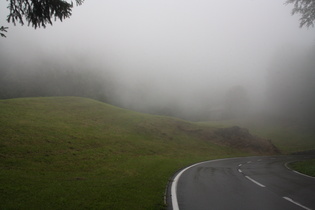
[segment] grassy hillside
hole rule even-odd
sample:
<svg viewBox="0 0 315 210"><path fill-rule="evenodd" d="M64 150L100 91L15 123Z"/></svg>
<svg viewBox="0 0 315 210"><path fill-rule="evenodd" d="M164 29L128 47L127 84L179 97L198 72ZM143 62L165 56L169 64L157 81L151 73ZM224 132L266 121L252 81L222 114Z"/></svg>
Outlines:
<svg viewBox="0 0 315 210"><path fill-rule="evenodd" d="M73 97L52 97L50 98L28 98L4 100L0 100L0 209L159 209L163 208L163 194L169 178L177 169L198 161L226 157L249 155L256 153L242 152L200 137L217 129L210 126L191 123L172 118L142 114L122 109L89 99ZM196 132L202 130L204 133Z"/></svg>

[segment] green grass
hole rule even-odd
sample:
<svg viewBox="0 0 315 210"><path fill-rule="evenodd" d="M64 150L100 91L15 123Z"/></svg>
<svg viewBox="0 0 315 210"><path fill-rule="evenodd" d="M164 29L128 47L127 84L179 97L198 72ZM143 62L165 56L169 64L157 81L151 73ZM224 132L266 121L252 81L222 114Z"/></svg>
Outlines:
<svg viewBox="0 0 315 210"><path fill-rule="evenodd" d="M172 118L142 114L122 109L89 99L73 97L50 97L48 98L27 98L4 100L0 100L0 209L160 209L164 208L163 197L166 185L170 177L178 169L198 161L227 157L251 155L225 146L221 146L199 138L190 131L202 128L211 130L215 127L186 122Z"/></svg>
<svg viewBox="0 0 315 210"><path fill-rule="evenodd" d="M311 160L300 161L291 163L289 165L290 168L304 174L315 177L315 159L311 159Z"/></svg>
<svg viewBox="0 0 315 210"><path fill-rule="evenodd" d="M306 132L302 135L298 129L294 129L278 124L258 124L241 121L209 122L193 123L173 118L137 113L85 98L71 97L49 97L45 98L25 98L5 100L0 100L0 209L138 209L161 209L165 207L163 201L164 191L170 177L179 169L195 162L213 159L239 156L256 155L217 144L198 135L196 131L201 130L210 132L223 127L238 125L242 127L248 127L252 133L269 139L285 153L295 152L315 148L313 135Z"/></svg>

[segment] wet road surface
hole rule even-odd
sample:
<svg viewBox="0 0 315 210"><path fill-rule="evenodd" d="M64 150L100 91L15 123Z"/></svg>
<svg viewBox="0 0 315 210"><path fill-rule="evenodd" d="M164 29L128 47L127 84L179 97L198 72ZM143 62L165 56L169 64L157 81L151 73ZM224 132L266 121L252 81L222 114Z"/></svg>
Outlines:
<svg viewBox="0 0 315 210"><path fill-rule="evenodd" d="M271 157L253 157L235 158L209 161L193 165L179 172L174 178L174 180L170 186L168 196L168 209L193 210L270 210L315 210L315 178L304 176L291 170L286 167L286 163L302 159L311 158L308 156L275 156Z"/></svg>

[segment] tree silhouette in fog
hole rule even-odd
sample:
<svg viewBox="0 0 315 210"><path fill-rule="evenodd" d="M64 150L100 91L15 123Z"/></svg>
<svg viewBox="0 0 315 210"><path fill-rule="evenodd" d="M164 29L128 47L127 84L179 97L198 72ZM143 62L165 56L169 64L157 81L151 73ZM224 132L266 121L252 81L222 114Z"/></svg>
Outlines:
<svg viewBox="0 0 315 210"><path fill-rule="evenodd" d="M23 26L25 21L30 25L36 29L38 27L44 27L48 24L52 25L52 20L58 19L61 21L66 18L70 17L72 13L73 1L69 2L62 0L10 0L7 8L9 9L9 14L6 21L11 22L15 25L19 23ZM0 26L0 36L5 37L4 32L7 32L8 27ZM77 5L81 5L84 0L75 0Z"/></svg>
<svg viewBox="0 0 315 210"><path fill-rule="evenodd" d="M307 27L314 26L315 16L315 0L287 0L286 3L287 4L293 4L294 6L294 8L292 10L292 14L301 14L300 23L300 27L307 26Z"/></svg>

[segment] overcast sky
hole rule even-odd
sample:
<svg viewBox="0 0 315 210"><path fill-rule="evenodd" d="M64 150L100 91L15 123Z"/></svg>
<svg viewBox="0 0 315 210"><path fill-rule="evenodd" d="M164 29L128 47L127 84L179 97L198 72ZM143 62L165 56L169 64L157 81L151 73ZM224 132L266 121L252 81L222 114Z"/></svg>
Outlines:
<svg viewBox="0 0 315 210"><path fill-rule="evenodd" d="M58 57L61 61L71 59L75 62L78 57L72 55L77 54L84 57L85 61L95 65L101 70L114 72L117 80L130 90L134 87L139 85L151 89L155 95L181 96L181 97L211 90L228 88L237 85L253 88L262 88L265 82L265 74L271 59L284 48L291 46L303 47L315 44L315 29L299 28L298 16L291 16L292 5L285 6L283 0L125 0L86 0L82 6L74 7L72 16L61 23L57 21L53 26L48 25L46 29L35 29L25 26L7 24L4 20L9 11L5 8L9 2L1 1L1 25L9 26L9 31L6 38L0 38L1 52L5 51L11 62L38 62L38 53ZM121 91L121 97L128 97L129 91Z"/></svg>

